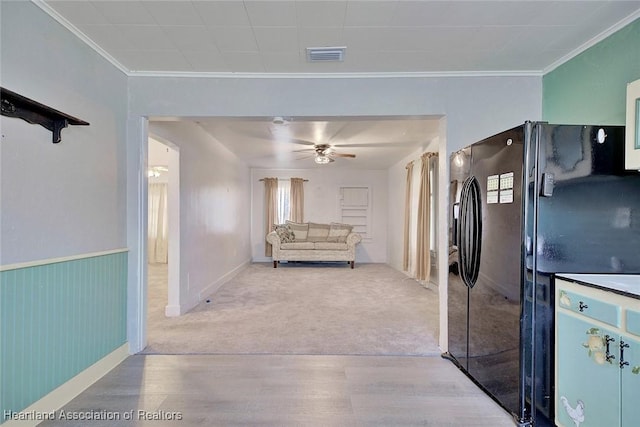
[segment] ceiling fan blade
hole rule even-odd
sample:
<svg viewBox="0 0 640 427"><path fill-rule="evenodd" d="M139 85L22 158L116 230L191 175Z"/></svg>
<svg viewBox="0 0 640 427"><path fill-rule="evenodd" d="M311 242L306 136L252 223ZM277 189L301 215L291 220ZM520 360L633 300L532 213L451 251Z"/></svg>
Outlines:
<svg viewBox="0 0 640 427"><path fill-rule="evenodd" d="M350 158L354 158L357 156L354 154L333 152L333 153L328 154L329 157L341 157Z"/></svg>
<svg viewBox="0 0 640 427"><path fill-rule="evenodd" d="M303 160L313 158L315 157L315 154L311 154L313 155L308 155L296 158L295 160Z"/></svg>
<svg viewBox="0 0 640 427"><path fill-rule="evenodd" d="M317 151L313 148L311 148L307 149L293 150L291 151L295 153L304 152L313 152Z"/></svg>
<svg viewBox="0 0 640 427"><path fill-rule="evenodd" d="M306 140L299 139L295 139L291 138L293 139L288 139L287 142L291 142L297 144L304 145L313 146L317 145L314 142Z"/></svg>
<svg viewBox="0 0 640 427"><path fill-rule="evenodd" d="M351 121L343 124L328 140L330 142L341 140L348 140L357 136L371 128L371 121Z"/></svg>

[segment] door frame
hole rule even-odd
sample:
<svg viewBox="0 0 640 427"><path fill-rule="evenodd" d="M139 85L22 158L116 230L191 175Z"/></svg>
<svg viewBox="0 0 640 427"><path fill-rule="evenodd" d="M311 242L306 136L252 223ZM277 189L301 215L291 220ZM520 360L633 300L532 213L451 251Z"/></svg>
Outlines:
<svg viewBox="0 0 640 427"><path fill-rule="evenodd" d="M181 315L180 284L180 150L178 146L171 142L150 132L147 137L151 138L165 146L169 149L167 196L168 214L168 273L167 304L165 308L165 316L170 317L176 317ZM148 204L148 198L142 201Z"/></svg>

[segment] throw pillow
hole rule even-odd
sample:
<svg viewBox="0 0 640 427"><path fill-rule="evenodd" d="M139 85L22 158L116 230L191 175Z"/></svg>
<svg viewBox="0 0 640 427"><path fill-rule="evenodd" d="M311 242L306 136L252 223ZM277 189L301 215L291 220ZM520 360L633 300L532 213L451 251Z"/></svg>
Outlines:
<svg viewBox="0 0 640 427"><path fill-rule="evenodd" d="M309 231L307 237L307 241L314 242L322 242L327 241L327 236L328 238L330 226L327 224L321 224L309 222Z"/></svg>
<svg viewBox="0 0 640 427"><path fill-rule="evenodd" d="M334 223L330 224L329 234L327 238L327 242L338 242L342 243L346 242L347 236L352 232L353 226L348 224Z"/></svg>
<svg viewBox="0 0 640 427"><path fill-rule="evenodd" d="M308 223L297 223L287 220L286 224L289 228L295 235L295 241L302 242L307 241L307 237L308 233L309 225Z"/></svg>
<svg viewBox="0 0 640 427"><path fill-rule="evenodd" d="M274 230L279 237L282 244L283 243L290 243L295 241L295 234L289 229L288 225L278 224L274 224Z"/></svg>

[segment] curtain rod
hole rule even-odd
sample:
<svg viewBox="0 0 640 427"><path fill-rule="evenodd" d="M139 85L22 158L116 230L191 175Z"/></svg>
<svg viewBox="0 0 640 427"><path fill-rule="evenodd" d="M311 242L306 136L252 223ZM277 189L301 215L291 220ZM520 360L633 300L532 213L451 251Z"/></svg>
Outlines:
<svg viewBox="0 0 640 427"><path fill-rule="evenodd" d="M439 156L437 152L424 152L420 157L424 156L422 155L427 155L428 158L435 157ZM418 160L411 160L406 166L406 167L412 164L413 164L420 159L416 159Z"/></svg>
<svg viewBox="0 0 640 427"><path fill-rule="evenodd" d="M290 179L283 178L283 179L278 178L278 180L289 181ZM307 182L310 180L304 179L303 182ZM263 178L261 179L258 180L260 181L264 181L265 179Z"/></svg>

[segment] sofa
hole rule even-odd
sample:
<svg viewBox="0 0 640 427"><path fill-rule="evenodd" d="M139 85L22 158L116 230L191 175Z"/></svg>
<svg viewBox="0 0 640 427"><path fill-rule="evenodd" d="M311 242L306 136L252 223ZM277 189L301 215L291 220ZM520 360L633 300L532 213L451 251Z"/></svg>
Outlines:
<svg viewBox="0 0 640 427"><path fill-rule="evenodd" d="M279 261L348 261L353 270L355 263L355 247L362 239L360 234L353 232L351 225L338 223L323 224L310 222L306 223L298 223L287 221L286 224L279 224L274 226L275 230L266 235L266 241L272 245L273 268L277 268Z"/></svg>

